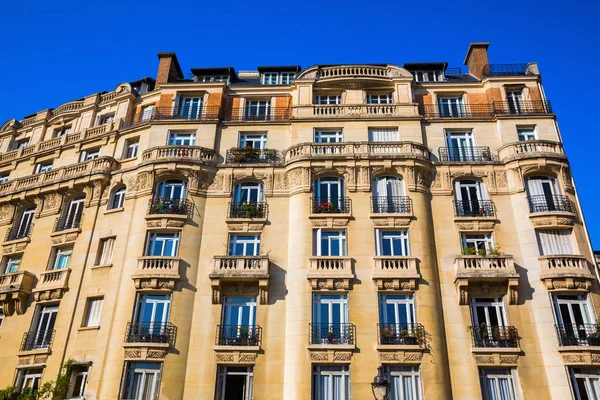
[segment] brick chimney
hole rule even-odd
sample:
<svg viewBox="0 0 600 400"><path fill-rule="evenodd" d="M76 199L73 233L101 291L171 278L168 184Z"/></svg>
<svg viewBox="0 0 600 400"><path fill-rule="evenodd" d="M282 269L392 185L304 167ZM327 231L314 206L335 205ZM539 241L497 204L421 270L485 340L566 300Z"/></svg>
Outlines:
<svg viewBox="0 0 600 400"><path fill-rule="evenodd" d="M468 66L469 73L480 79L484 78L483 77L483 70L485 66L489 64L487 53L487 50L489 46L489 42L472 42L470 45L465 58L464 64Z"/></svg>
<svg viewBox="0 0 600 400"><path fill-rule="evenodd" d="M159 63L158 70L156 78L156 85L157 87L161 84L175 81L183 78L183 74L175 53L173 52L158 52Z"/></svg>

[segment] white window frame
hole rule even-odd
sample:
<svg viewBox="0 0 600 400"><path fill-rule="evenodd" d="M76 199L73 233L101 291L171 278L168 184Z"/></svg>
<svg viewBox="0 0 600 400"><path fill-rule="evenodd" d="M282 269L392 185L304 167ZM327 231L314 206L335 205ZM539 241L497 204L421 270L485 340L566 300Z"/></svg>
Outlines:
<svg viewBox="0 0 600 400"><path fill-rule="evenodd" d="M584 320L583 324L596 324L596 319L595 312L590 300L590 296L586 294L569 295L565 294L551 294L551 296L556 323L560 325L577 325L577 323L573 309L573 307L578 307L581 314ZM566 305L567 307L570 321L564 321L560 308L560 305ZM563 298L567 296L576 296L577 299ZM576 335L578 330L573 330Z"/></svg>
<svg viewBox="0 0 600 400"><path fill-rule="evenodd" d="M399 133L397 127L369 127L368 130L368 138L369 142L373 143L390 142L395 142L399 141Z"/></svg>
<svg viewBox="0 0 600 400"><path fill-rule="evenodd" d="M4 322L5 316L3 312L3 310L0 306L0 328L1 328Z"/></svg>
<svg viewBox="0 0 600 400"><path fill-rule="evenodd" d="M245 110L247 117L260 117L269 118L271 113L271 100L247 100ZM264 114L259 111L264 110Z"/></svg>
<svg viewBox="0 0 600 400"><path fill-rule="evenodd" d="M583 384L586 392L585 394L588 399L600 399L600 370L597 368L586 367L570 366L568 368L572 389L576 400L581 400L583 397L579 389L579 385L577 384L577 380L583 380ZM578 372L574 371L578 369Z"/></svg>
<svg viewBox="0 0 600 400"><path fill-rule="evenodd" d="M280 75L279 80L280 84L290 85L294 82L296 74L295 72L281 72Z"/></svg>
<svg viewBox="0 0 600 400"><path fill-rule="evenodd" d="M258 132L254 133L247 132L239 134L239 147L251 147L257 149L263 149L267 148L267 134ZM258 144L258 147L255 145Z"/></svg>
<svg viewBox="0 0 600 400"><path fill-rule="evenodd" d="M176 257L178 253L179 246L180 236L178 232L150 232L148 235L147 246L145 254L149 257ZM173 243L171 247L172 249L171 254L166 254L166 242L171 242ZM161 250L159 255L153 255L153 249L158 245Z"/></svg>
<svg viewBox="0 0 600 400"><path fill-rule="evenodd" d="M53 133L53 137L55 138L70 134L72 131L72 126L68 125L70 126L62 126L55 129Z"/></svg>
<svg viewBox="0 0 600 400"><path fill-rule="evenodd" d="M343 130L341 129L319 129L314 131L314 143L341 143L344 141Z"/></svg>
<svg viewBox="0 0 600 400"><path fill-rule="evenodd" d="M216 400L225 400L227 380L228 376L240 375L246 377L245 382L245 392L241 400L253 400L254 366L244 366L240 367L232 365L231 366L223 365L218 365L218 375L216 392ZM237 371L228 371L229 368L246 368L245 372Z"/></svg>
<svg viewBox="0 0 600 400"><path fill-rule="evenodd" d="M315 247L316 251L316 256L327 257L331 256L323 254L322 243L322 239L326 238L328 243L329 251L331 254L331 250L335 243L337 242L336 246L338 247L339 257L347 256L347 245L348 247L347 239L346 230L338 230L322 229L320 228L315 230L314 237L315 235L316 245ZM328 235L324 235L325 232ZM338 235L332 235L336 233Z"/></svg>
<svg viewBox="0 0 600 400"><path fill-rule="evenodd" d="M518 389L518 376L515 368L479 368L479 374L483 400L517 400L521 398ZM501 394L499 382L500 379L507 379L512 390L508 398L503 397ZM486 379L493 379L495 382L496 392L491 397L488 392L488 387Z"/></svg>
<svg viewBox="0 0 600 400"><path fill-rule="evenodd" d="M134 314L134 320L139 323L150 323L150 331L157 329L161 330L163 329L162 325L168 323L171 308L172 298L172 294L143 294L142 292L138 292ZM147 306L151 309L150 320L144 320ZM159 309L159 305L162 305L162 314ZM158 298L150 298L152 297L160 297Z"/></svg>
<svg viewBox="0 0 600 400"><path fill-rule="evenodd" d="M160 391L160 386L163 364L164 363L150 363L158 366L158 368L133 368L137 364L146 364L148 363L128 362L126 368L124 387L124 399L138 400L157 399ZM147 379L152 379L151 394L144 396L144 392L141 390L136 393L134 393L135 386L133 385L134 379L136 373L141 375L140 382L137 388L143 388L147 387L146 382Z"/></svg>
<svg viewBox="0 0 600 400"><path fill-rule="evenodd" d="M137 156L139 149L139 139L127 139L125 145L125 153L124 158L127 159L133 158L137 157Z"/></svg>
<svg viewBox="0 0 600 400"><path fill-rule="evenodd" d="M78 399L84 399L85 392L88 380L89 372L89 366L79 366L75 365L81 369L79 369L73 372L71 379L70 389L69 391L71 395L67 398L73 400ZM79 388L76 385L77 381L80 376L81 378L81 384Z"/></svg>
<svg viewBox="0 0 600 400"><path fill-rule="evenodd" d="M504 327L509 326L507 313L504 301L504 297L493 297L488 298L482 297L471 298L470 296L470 306L472 322L475 327L485 323L488 328L492 327L490 316L490 311L495 311L498 322L498 326ZM478 307L484 308L485 321L480 321L476 311Z"/></svg>
<svg viewBox="0 0 600 400"><path fill-rule="evenodd" d="M108 114L100 115L98 118L98 125L104 125L110 122L114 122L115 120L115 113L106 113Z"/></svg>
<svg viewBox="0 0 600 400"><path fill-rule="evenodd" d="M3 274L6 274L18 272L20 265L22 261L22 256L12 255L10 256L4 256L3 269Z"/></svg>
<svg viewBox="0 0 600 400"><path fill-rule="evenodd" d="M230 235L229 240L228 252L230 256L235 256L232 254L233 250L238 244L242 244L242 254L238 256L258 256L260 252L261 239L260 235Z"/></svg>
<svg viewBox="0 0 600 400"><path fill-rule="evenodd" d="M463 96L437 96L438 106L438 110L441 116L452 117L458 117L463 116L465 112Z"/></svg>
<svg viewBox="0 0 600 400"><path fill-rule="evenodd" d="M536 237L537 237L540 255L544 256L561 255L575 255L575 248L571 230L553 229L540 229L536 231ZM562 251L554 251L559 249Z"/></svg>
<svg viewBox="0 0 600 400"><path fill-rule="evenodd" d="M444 73L442 70L417 70L412 72L416 82L440 82L445 80Z"/></svg>
<svg viewBox="0 0 600 400"><path fill-rule="evenodd" d="M51 270L65 270L69 268L72 257L73 247L59 247L54 249L54 258ZM61 257L65 257L67 260L63 268L57 268L60 264L59 259L60 261Z"/></svg>
<svg viewBox="0 0 600 400"><path fill-rule="evenodd" d="M410 243L409 239L408 230L395 230L375 229L376 252L377 256L392 256L401 257L410 256ZM394 253L394 247L393 245L395 241L400 241L401 247L401 254L390 254L386 255L382 254L384 246L383 245L386 240L390 242L390 248L392 253Z"/></svg>
<svg viewBox="0 0 600 400"><path fill-rule="evenodd" d="M80 162L83 162L92 160L98 158L100 155L101 147L96 147L98 148L92 148L85 150L84 149L81 153Z"/></svg>
<svg viewBox="0 0 600 400"><path fill-rule="evenodd" d="M167 145L172 146L195 146L196 142L196 132L169 132Z"/></svg>
<svg viewBox="0 0 600 400"><path fill-rule="evenodd" d="M183 180L166 180L159 182L157 190L158 198L163 199L181 200L185 200L187 196L187 182ZM177 188L180 188L180 197L178 198L174 197Z"/></svg>
<svg viewBox="0 0 600 400"><path fill-rule="evenodd" d="M388 378L390 395L389 400L421 400L423 397L422 386L419 366L391 365L385 366L385 371ZM412 382L412 388L411 393L408 397L404 396L407 390L404 386L406 377ZM394 386L395 377L398 377L398 387Z"/></svg>
<svg viewBox="0 0 600 400"><path fill-rule="evenodd" d="M394 309L394 317L396 324L400 324L400 315L399 308L405 308L407 319L407 324L417 324L415 298L414 294L409 294L389 293L379 292L379 307L380 323L387 325L392 323L387 312L387 305L393 305ZM390 298L387 296L404 296L404 299L398 299Z"/></svg>
<svg viewBox="0 0 600 400"><path fill-rule="evenodd" d="M256 323L257 297L244 298L247 300L243 303L235 300L242 300L238 297L226 297L223 302L223 325L235 326L239 327L243 326L243 320L244 308L248 310L249 314L248 323L248 327L254 327ZM235 316L234 310L238 312Z"/></svg>
<svg viewBox="0 0 600 400"><path fill-rule="evenodd" d="M16 150L22 148L28 147L30 144L30 142L31 138L22 138L24 139L14 140L11 146L11 150Z"/></svg>
<svg viewBox="0 0 600 400"><path fill-rule="evenodd" d="M262 75L262 84L265 85L277 85L279 82L279 73L277 72L263 72Z"/></svg>
<svg viewBox="0 0 600 400"><path fill-rule="evenodd" d="M264 201L264 193L263 184L259 182L243 182L236 185L234 189L234 202L239 203L249 203L254 200L252 200L253 194L256 193L256 200L255 201L260 203Z"/></svg>
<svg viewBox="0 0 600 400"><path fill-rule="evenodd" d="M348 364L328 365L313 364L312 379L313 400L335 400L339 399L344 400L349 400L351 396L350 373ZM334 392L334 376L342 376L341 393L337 395ZM322 381L325 377L330 383L323 388ZM324 394L324 390L328 390L328 392Z"/></svg>
<svg viewBox="0 0 600 400"><path fill-rule="evenodd" d="M96 265L111 265L112 263L114 252L114 246L116 242L116 237L109 237L100 239L99 249L98 264Z"/></svg>
<svg viewBox="0 0 600 400"><path fill-rule="evenodd" d="M5 174L0 174L0 183L4 183L9 181L9 173Z"/></svg>
<svg viewBox="0 0 600 400"><path fill-rule="evenodd" d="M36 207L34 205L33 207L29 207L23 210L19 219L17 227L17 238L23 238L28 232L31 228L34 219Z"/></svg>
<svg viewBox="0 0 600 400"><path fill-rule="evenodd" d="M100 326L100 321L103 304L104 297L91 297L93 298L88 298L86 310L86 314L84 322L83 327L96 327Z"/></svg>
<svg viewBox="0 0 600 400"><path fill-rule="evenodd" d="M388 105L393 103L393 93L384 93L382 94L367 94L367 104L374 105Z"/></svg>
<svg viewBox="0 0 600 400"><path fill-rule="evenodd" d="M332 95L315 95L314 98L314 104L319 105L338 105L342 104L342 98L341 94L334 94Z"/></svg>
<svg viewBox="0 0 600 400"><path fill-rule="evenodd" d="M39 367L34 368L29 368L19 371L19 380L18 384L19 390L26 388L34 388L39 389L41 385L40 384L43 373L43 368ZM35 370L37 372L31 372ZM31 382L31 385L28 383Z"/></svg>
<svg viewBox="0 0 600 400"><path fill-rule="evenodd" d="M476 252L476 255L479 250L479 244L483 244L487 253L494 247L494 238L492 233L471 234L467 233L463 233L461 236L461 241L462 249L466 249L469 244L473 244Z"/></svg>
<svg viewBox="0 0 600 400"><path fill-rule="evenodd" d="M203 97L193 96L183 96L178 98L177 105L178 105L177 112L177 116L182 117L186 119L199 119L202 114L204 106L203 101ZM183 113L184 107L184 102L189 101L188 109L186 113ZM196 109L194 113L194 108Z"/></svg>
<svg viewBox="0 0 600 400"><path fill-rule="evenodd" d="M110 205L109 209L117 209L122 208L124 207L124 203L126 192L126 188L125 186L121 186L114 190L110 198Z"/></svg>
<svg viewBox="0 0 600 400"><path fill-rule="evenodd" d="M53 167L53 161L52 160L48 161L40 162L36 164L34 174L45 173L51 171Z"/></svg>
<svg viewBox="0 0 600 400"><path fill-rule="evenodd" d="M538 140L537 126L517 126L517 130L518 140L521 142L525 141Z"/></svg>

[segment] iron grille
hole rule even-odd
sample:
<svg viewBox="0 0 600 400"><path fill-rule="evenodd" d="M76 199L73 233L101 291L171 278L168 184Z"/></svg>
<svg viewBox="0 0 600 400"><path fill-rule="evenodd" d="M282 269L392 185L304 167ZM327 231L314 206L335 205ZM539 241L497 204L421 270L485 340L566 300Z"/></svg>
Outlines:
<svg viewBox="0 0 600 400"><path fill-rule="evenodd" d="M397 324L393 323L383 324L377 323L378 333L378 344L385 345L414 345L425 346L426 334L422 324L414 323L401 323Z"/></svg>
<svg viewBox="0 0 600 400"><path fill-rule="evenodd" d="M495 217L495 209L493 201L489 200L483 200L473 199L475 200L468 201L454 200L453 203L454 203L455 215L457 217Z"/></svg>
<svg viewBox="0 0 600 400"><path fill-rule="evenodd" d="M519 338L517 329L512 326L488 326L485 324L480 324L482 325L469 327L471 334L473 347L478 347L497 348L501 347L510 348L514 348L519 347Z"/></svg>
<svg viewBox="0 0 600 400"><path fill-rule="evenodd" d="M130 343L167 343L174 347L177 328L171 322L128 322L125 337L125 342Z"/></svg>
<svg viewBox="0 0 600 400"><path fill-rule="evenodd" d="M376 213L397 213L406 214L412 212L412 202L410 198L406 196L373 196L371 204L371 212Z"/></svg>
<svg viewBox="0 0 600 400"><path fill-rule="evenodd" d="M149 215L166 214L189 215L192 209L192 203L184 199L160 198L150 199L149 204L148 213Z"/></svg>
<svg viewBox="0 0 600 400"><path fill-rule="evenodd" d="M355 345L355 328L354 324L346 323L309 323L309 344L330 344Z"/></svg>
<svg viewBox="0 0 600 400"><path fill-rule="evenodd" d="M262 330L261 326L249 325L217 325L217 332L215 344L223 346L260 346L261 342Z"/></svg>
<svg viewBox="0 0 600 400"><path fill-rule="evenodd" d="M55 330L35 330L37 331L25 332L23 337L20 350L23 351L28 351L42 349L49 349L51 348L55 333Z"/></svg>
<svg viewBox="0 0 600 400"><path fill-rule="evenodd" d="M268 207L267 203L263 202L235 202L229 203L229 218L266 218L268 211Z"/></svg>
<svg viewBox="0 0 600 400"><path fill-rule="evenodd" d="M311 213L315 214L328 213L351 213L351 200L348 198L334 198L334 199L325 197L323 198L317 198L311 197Z"/></svg>
<svg viewBox="0 0 600 400"><path fill-rule="evenodd" d="M531 213L544 212L567 212L574 213L576 212L575 205L567 196L561 195L536 195L528 197L530 210Z"/></svg>

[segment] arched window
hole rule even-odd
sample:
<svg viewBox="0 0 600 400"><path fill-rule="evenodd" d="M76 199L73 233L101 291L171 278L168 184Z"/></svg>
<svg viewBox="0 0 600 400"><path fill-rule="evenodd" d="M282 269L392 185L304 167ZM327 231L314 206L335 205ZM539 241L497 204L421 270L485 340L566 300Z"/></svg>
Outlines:
<svg viewBox="0 0 600 400"><path fill-rule="evenodd" d="M493 212L493 207L489 209L484 185L482 182L474 180L460 180L455 182L455 206L456 216L491 216Z"/></svg>
<svg viewBox="0 0 600 400"><path fill-rule="evenodd" d="M85 200L85 196L78 196L71 199L67 208L66 212L58 223L55 231L60 231L70 229L78 228L80 224L83 214L83 209Z"/></svg>
<svg viewBox="0 0 600 400"><path fill-rule="evenodd" d="M109 205L109 209L116 209L121 208L124 206L124 202L126 193L126 187L124 186L120 186L113 190L113 192L110 199Z"/></svg>
<svg viewBox="0 0 600 400"><path fill-rule="evenodd" d="M346 203L344 187L344 179L337 177L322 177L315 180L313 190L314 194L313 201L313 212L347 212L346 208Z"/></svg>
<svg viewBox="0 0 600 400"><path fill-rule="evenodd" d="M239 184L235 186L234 193L234 201L237 203L248 203L253 202L258 203L263 202L263 187L262 183L256 182L245 182Z"/></svg>
<svg viewBox="0 0 600 400"><path fill-rule="evenodd" d="M374 213L405 213L410 212L410 205L409 200L405 195L404 183L401 177L390 176L380 176L382 177L375 178L372 183L372 207Z"/></svg>
<svg viewBox="0 0 600 400"><path fill-rule="evenodd" d="M566 205L565 199L560 195L561 193L556 181L555 178L548 176L534 176L527 178L527 191L531 212L563 211L561 206Z"/></svg>
<svg viewBox="0 0 600 400"><path fill-rule="evenodd" d="M182 200L186 199L187 193L187 182L182 180L167 180L159 183L157 192L158 198L165 199L178 200Z"/></svg>

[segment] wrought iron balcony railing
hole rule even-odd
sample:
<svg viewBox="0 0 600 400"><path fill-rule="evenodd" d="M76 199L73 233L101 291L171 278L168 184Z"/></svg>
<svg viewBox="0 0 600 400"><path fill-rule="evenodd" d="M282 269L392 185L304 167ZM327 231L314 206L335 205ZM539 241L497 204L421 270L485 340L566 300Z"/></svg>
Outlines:
<svg viewBox="0 0 600 400"><path fill-rule="evenodd" d="M555 325L557 332L559 346L600 346L600 324L558 324Z"/></svg>
<svg viewBox="0 0 600 400"><path fill-rule="evenodd" d="M567 196L561 195L536 195L528 197L529 205L531 213L546 212L564 212L575 213L576 211L575 204Z"/></svg>
<svg viewBox="0 0 600 400"><path fill-rule="evenodd" d="M160 198L150 199L149 202L148 215L170 214L183 215L189 215L193 206L192 203L185 199Z"/></svg>
<svg viewBox="0 0 600 400"><path fill-rule="evenodd" d="M29 332L25 332L21 344L20 351L27 351L49 349L51 348L53 340L55 334L55 330L37 330Z"/></svg>
<svg viewBox="0 0 600 400"><path fill-rule="evenodd" d="M455 212L455 217L495 217L495 207L493 201L489 200L473 200L469 201L457 200L453 201Z"/></svg>
<svg viewBox="0 0 600 400"><path fill-rule="evenodd" d="M372 196L371 209L371 213L388 213L407 214L412 212L412 203L411 199L407 196Z"/></svg>
<svg viewBox="0 0 600 400"><path fill-rule="evenodd" d="M29 224L22 225L18 223L13 226L8 230L5 238L5 242L21 239L25 238L30 237L31 231L32 233L34 223L30 222Z"/></svg>
<svg viewBox="0 0 600 400"><path fill-rule="evenodd" d="M137 113L127 119L123 118L118 129L126 129L147 123L151 121L164 120L207 120L218 119L220 115L220 106L202 106L195 110L167 107L156 107L151 110L145 110Z"/></svg>
<svg viewBox="0 0 600 400"><path fill-rule="evenodd" d="M496 348L519 348L519 338L517 329L512 326L488 326L485 324L480 324L482 325L469 327L471 334L473 347Z"/></svg>
<svg viewBox="0 0 600 400"><path fill-rule="evenodd" d="M378 333L378 344L385 345L415 345L424 346L426 337L425 331L422 324L412 323L399 323L397 324L393 323L383 324L377 323Z"/></svg>
<svg viewBox="0 0 600 400"><path fill-rule="evenodd" d="M348 198L339 198L335 199L327 198L317 198L311 197L311 213L315 214L338 213L351 213L351 200Z"/></svg>
<svg viewBox="0 0 600 400"><path fill-rule="evenodd" d="M424 104L422 107L422 113L425 118L491 118L494 116L495 112L493 104L463 104L451 106L448 106L436 104Z"/></svg>
<svg viewBox="0 0 600 400"><path fill-rule="evenodd" d="M268 204L265 202L254 202L233 202L229 203L229 218L266 218L268 213Z"/></svg>
<svg viewBox="0 0 600 400"><path fill-rule="evenodd" d="M228 164L269 164L274 163L280 160L280 158L277 151L272 149L261 149L249 147L239 147L228 149L226 152L225 162Z"/></svg>
<svg viewBox="0 0 600 400"><path fill-rule="evenodd" d="M493 103L494 107L494 111L496 115L520 115L543 114L548 114L553 112L549 101L541 100L519 100L517 101L496 101Z"/></svg>
<svg viewBox="0 0 600 400"><path fill-rule="evenodd" d="M342 345L355 345L355 328L354 324L348 323L309 323L309 344L319 344Z"/></svg>
<svg viewBox="0 0 600 400"><path fill-rule="evenodd" d="M246 108L233 108L225 109L223 113L223 121L254 121L258 122L279 121L285 121L290 119L291 113L291 107L269 107L265 109L263 108L257 110L249 110Z"/></svg>
<svg viewBox="0 0 600 400"><path fill-rule="evenodd" d="M517 64L489 64L485 65L482 72L484 77L497 76L521 76L530 74L529 73L528 63L521 63Z"/></svg>
<svg viewBox="0 0 600 400"><path fill-rule="evenodd" d="M261 342L262 330L261 326L251 325L218 325L217 328L216 340L215 344L221 346L260 346Z"/></svg>
<svg viewBox="0 0 600 400"><path fill-rule="evenodd" d="M58 232L71 229L75 229L80 227L83 219L83 212L78 212L76 213L68 213L56 219L54 227L53 232Z"/></svg>
<svg viewBox="0 0 600 400"><path fill-rule="evenodd" d="M128 322L125 337L125 343L157 343L168 344L174 347L177 328L171 322Z"/></svg>
<svg viewBox="0 0 600 400"><path fill-rule="evenodd" d="M439 148L440 161L445 162L483 162L495 160L495 156L491 152L489 147L485 146L480 146L478 147L443 147Z"/></svg>

